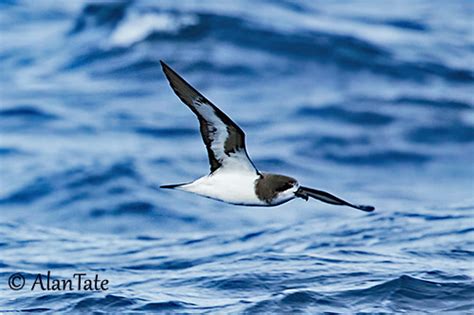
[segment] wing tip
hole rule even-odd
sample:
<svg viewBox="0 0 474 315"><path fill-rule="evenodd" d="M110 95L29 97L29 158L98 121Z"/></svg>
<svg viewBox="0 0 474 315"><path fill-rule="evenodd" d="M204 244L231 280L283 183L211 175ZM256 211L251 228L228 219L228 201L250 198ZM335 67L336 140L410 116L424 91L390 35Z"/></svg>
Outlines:
<svg viewBox="0 0 474 315"><path fill-rule="evenodd" d="M357 209L367 212L372 212L376 209L375 208L374 206L366 205L357 205Z"/></svg>
<svg viewBox="0 0 474 315"><path fill-rule="evenodd" d="M160 59L159 61L161 66L164 73L167 74L169 71L170 73L170 69L172 72L172 70L164 61Z"/></svg>

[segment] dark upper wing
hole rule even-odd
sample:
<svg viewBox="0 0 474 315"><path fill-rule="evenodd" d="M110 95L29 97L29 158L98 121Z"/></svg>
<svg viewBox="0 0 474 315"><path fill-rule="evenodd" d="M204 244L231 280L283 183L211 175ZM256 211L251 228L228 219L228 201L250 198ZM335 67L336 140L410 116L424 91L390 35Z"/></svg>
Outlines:
<svg viewBox="0 0 474 315"><path fill-rule="evenodd" d="M314 198L327 203L335 205L343 205L351 207L360 210L368 212L375 210L374 206L360 205L354 205L331 194L323 191L310 188L301 186L298 189L295 194L298 197L303 198L307 200L309 196L310 197Z"/></svg>
<svg viewBox="0 0 474 315"><path fill-rule="evenodd" d="M197 117L199 121L201 134L208 153L211 172L213 172L219 168L231 168L246 169L253 172L258 172L249 158L245 148L245 135L238 125L233 122L230 118L188 83L166 64L160 60L164 73L176 95L190 108Z"/></svg>

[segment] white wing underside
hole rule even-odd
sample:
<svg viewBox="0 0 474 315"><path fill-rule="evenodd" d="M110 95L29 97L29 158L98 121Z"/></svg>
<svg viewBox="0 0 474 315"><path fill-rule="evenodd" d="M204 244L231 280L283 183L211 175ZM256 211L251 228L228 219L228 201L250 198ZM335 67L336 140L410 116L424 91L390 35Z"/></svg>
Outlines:
<svg viewBox="0 0 474 315"><path fill-rule="evenodd" d="M174 92L191 110L197 116L200 126L200 132L207 149L211 172L211 174L218 170L231 172L236 171L246 173L259 174L252 162L249 158L245 146L245 135L238 125L233 122L230 118L182 78L173 70L163 62L161 62L165 74Z"/></svg>
<svg viewBox="0 0 474 315"><path fill-rule="evenodd" d="M230 135L227 126L216 114L213 108L206 103L200 101L200 99L193 100L193 104L197 110L207 122L207 126L208 132L211 139L210 146L209 148L213 151L215 157L222 165L222 170L231 171L235 170L246 171L256 174L256 170L249 158L245 149L235 148L235 152L225 152L225 144Z"/></svg>

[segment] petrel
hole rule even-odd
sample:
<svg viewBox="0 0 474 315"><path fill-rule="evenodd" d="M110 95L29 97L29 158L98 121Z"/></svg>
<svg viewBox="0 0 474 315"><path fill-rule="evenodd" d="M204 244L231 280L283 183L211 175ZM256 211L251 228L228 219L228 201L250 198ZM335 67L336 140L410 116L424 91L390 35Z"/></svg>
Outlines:
<svg viewBox="0 0 474 315"><path fill-rule="evenodd" d="M294 178L282 175L260 172L249 158L245 145L245 135L241 128L222 111L188 83L164 62L160 61L164 73L172 89L181 100L197 116L203 141L206 147L210 166L210 173L191 182L179 184L164 185L160 188L177 189L232 204L248 206L276 206L287 202L297 197L307 200L311 197L329 204L347 206L367 212L373 211L375 207L364 205L354 205L327 192L302 186Z"/></svg>

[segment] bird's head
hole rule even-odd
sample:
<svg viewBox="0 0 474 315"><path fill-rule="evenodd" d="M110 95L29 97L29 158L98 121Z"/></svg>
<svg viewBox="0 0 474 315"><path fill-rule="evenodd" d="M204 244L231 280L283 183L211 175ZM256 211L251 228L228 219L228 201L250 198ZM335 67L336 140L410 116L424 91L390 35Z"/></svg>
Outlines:
<svg viewBox="0 0 474 315"><path fill-rule="evenodd" d="M256 187L256 192L258 197L263 200L272 205L277 205L285 202L295 198L295 194L299 187L297 180L288 176L272 174L262 174L260 178L257 180Z"/></svg>

